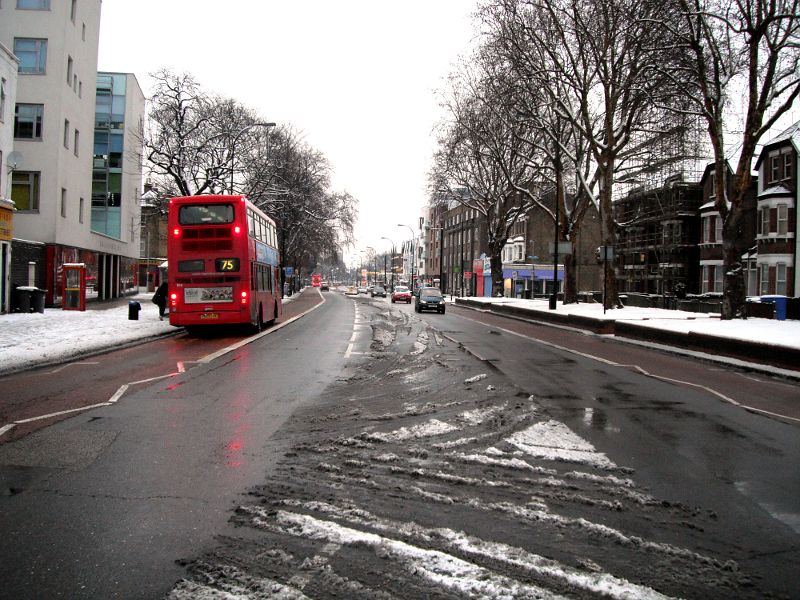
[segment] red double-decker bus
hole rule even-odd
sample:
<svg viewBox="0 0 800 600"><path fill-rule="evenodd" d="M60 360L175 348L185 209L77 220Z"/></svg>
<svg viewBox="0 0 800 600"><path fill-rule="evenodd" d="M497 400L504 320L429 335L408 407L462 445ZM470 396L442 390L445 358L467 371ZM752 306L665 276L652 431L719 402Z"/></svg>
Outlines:
<svg viewBox="0 0 800 600"><path fill-rule="evenodd" d="M312 274L312 287L320 287L321 285L321 275L319 274Z"/></svg>
<svg viewBox="0 0 800 600"><path fill-rule="evenodd" d="M275 223L244 196L207 195L173 198L169 204L168 264L169 312L170 325L189 327L216 324L251 324L258 330L280 317L281 309L279 258Z"/></svg>

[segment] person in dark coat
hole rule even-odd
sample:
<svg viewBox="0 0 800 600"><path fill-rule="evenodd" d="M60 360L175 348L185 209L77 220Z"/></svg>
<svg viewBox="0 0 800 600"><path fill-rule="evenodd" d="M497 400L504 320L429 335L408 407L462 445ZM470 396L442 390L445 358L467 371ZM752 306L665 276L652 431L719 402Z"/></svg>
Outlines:
<svg viewBox="0 0 800 600"><path fill-rule="evenodd" d="M159 286L155 292L153 297L152 302L158 306L159 310L159 319L163 321L164 314L166 309L168 292L168 285L166 281L163 281Z"/></svg>

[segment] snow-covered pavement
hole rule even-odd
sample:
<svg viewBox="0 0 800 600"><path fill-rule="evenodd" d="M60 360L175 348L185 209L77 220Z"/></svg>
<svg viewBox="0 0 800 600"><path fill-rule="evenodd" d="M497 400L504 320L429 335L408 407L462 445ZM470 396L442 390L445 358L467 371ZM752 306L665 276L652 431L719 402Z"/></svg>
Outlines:
<svg viewBox="0 0 800 600"><path fill-rule="evenodd" d="M157 306L151 302L152 293L141 293L129 298L124 302L105 307L99 306L83 311L66 311L54 308L46 308L44 313L15 313L0 316L0 374L12 372L33 366L50 364L132 342L177 331L167 320L159 321ZM141 308L138 320L128 320L128 300L139 301Z"/></svg>
<svg viewBox="0 0 800 600"><path fill-rule="evenodd" d="M694 332L726 338L755 341L771 345L800 348L800 321L794 320L781 321L761 318L738 319L726 321L720 320L718 314L709 314L651 308L627 307L603 312L602 303L583 303L566 305L559 303L556 309L557 313L584 316L608 321L631 321L653 328L685 333ZM549 313L548 300L528 300L505 298L492 298L470 297L469 301L488 304L499 303Z"/></svg>

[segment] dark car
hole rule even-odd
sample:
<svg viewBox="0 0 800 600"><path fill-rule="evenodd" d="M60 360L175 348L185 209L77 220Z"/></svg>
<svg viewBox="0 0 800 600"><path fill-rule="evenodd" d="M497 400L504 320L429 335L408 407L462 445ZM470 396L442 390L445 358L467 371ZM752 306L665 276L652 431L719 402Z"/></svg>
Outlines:
<svg viewBox="0 0 800 600"><path fill-rule="evenodd" d="M385 298L386 296L386 292L383 286L381 285L374 285L371 289L371 297L380 296Z"/></svg>
<svg viewBox="0 0 800 600"><path fill-rule="evenodd" d="M441 291L437 288L421 288L415 297L415 311L420 313L426 310L436 311L443 314L445 313L445 301Z"/></svg>

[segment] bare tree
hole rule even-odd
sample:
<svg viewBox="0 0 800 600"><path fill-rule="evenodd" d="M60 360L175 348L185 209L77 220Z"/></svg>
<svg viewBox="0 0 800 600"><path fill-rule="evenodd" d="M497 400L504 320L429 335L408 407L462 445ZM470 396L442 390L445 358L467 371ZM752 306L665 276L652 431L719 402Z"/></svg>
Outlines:
<svg viewBox="0 0 800 600"><path fill-rule="evenodd" d="M151 178L163 190L173 195L184 196L218 192L225 189L233 168L232 158L231 136L255 121L252 113L234 101L216 98L204 91L190 74L174 74L166 69L153 74L155 82L144 140L145 154Z"/></svg>
<svg viewBox="0 0 800 600"><path fill-rule="evenodd" d="M800 93L800 0L677 0L683 14L683 22L665 25L687 51L687 58L673 74L685 87L687 98L693 103L693 110L705 120L714 156L716 200L715 207L723 219L724 277L722 319L745 317L746 286L741 256L748 250L749 241L744 237L745 198L752 181L751 170L759 141L781 116L786 113ZM733 184L729 187L726 181L728 172L726 152L731 143L733 137L739 149ZM735 112L743 107L742 123L736 123ZM740 125L741 134L733 133Z"/></svg>
<svg viewBox="0 0 800 600"><path fill-rule="evenodd" d="M487 3L480 14L486 28L487 50L491 55L490 61L495 64L508 65L505 77L496 79L510 86L514 104L504 118L522 121L527 125L515 129L524 136L518 148L532 173L537 173L542 186L531 187L525 182L508 181L516 190L527 197L534 209L530 213L533 218L548 218L554 222L554 241L571 241L572 252L563 257L565 268L564 303L577 303L577 279L578 235L593 198L586 190L592 188L595 182L590 181L591 156L586 143L573 123L563 118L551 99L551 90L557 89L566 103L572 98L555 69L545 67L549 59L546 51L530 43L534 40L524 34L524 28L531 26L530 20L515 17L505 12L509 6Z"/></svg>
<svg viewBox="0 0 800 600"><path fill-rule="evenodd" d="M335 192L330 189L331 165L322 153L305 143L295 131L287 126L269 132L269 144L265 147L260 144L253 146L245 164L245 189L253 202L279 223L279 248L285 265L292 265L297 269L311 270L322 256L332 260L342 254L341 249L352 245L354 224L357 218L357 200L346 192Z"/></svg>
<svg viewBox="0 0 800 600"><path fill-rule="evenodd" d="M492 277L492 296L503 295L502 252L513 226L531 208L531 201L536 195L520 194L520 189L528 189L536 185L530 164L521 150L522 141L529 136L518 129L526 126L525 122L513 118L513 96L511 88L498 83L503 76L502 65L494 64L480 48L473 57L474 68L465 63L449 80L449 86L441 100L448 116L439 128L438 147L430 174L431 196L457 202L476 211L486 222L487 239Z"/></svg>
<svg viewBox="0 0 800 600"><path fill-rule="evenodd" d="M669 6L657 0L594 0L587 4L579 0L489 0L486 5L506 42L511 53L508 57L521 76L536 82L548 82L540 88L548 94L556 116L568 122L584 141L575 146L588 148L593 164L592 176L588 179L576 161L575 173L583 190L575 189L578 196L593 199L601 216L601 238L606 246L613 246L616 230L612 209L614 186L626 168L644 164L648 151L646 140L679 132L659 108L659 101L669 90L664 78L654 74L652 66L665 60L665 34L652 26L652 18L662 19ZM612 269L606 271L606 308L619 307L616 278ZM565 152L567 146L556 144Z"/></svg>

